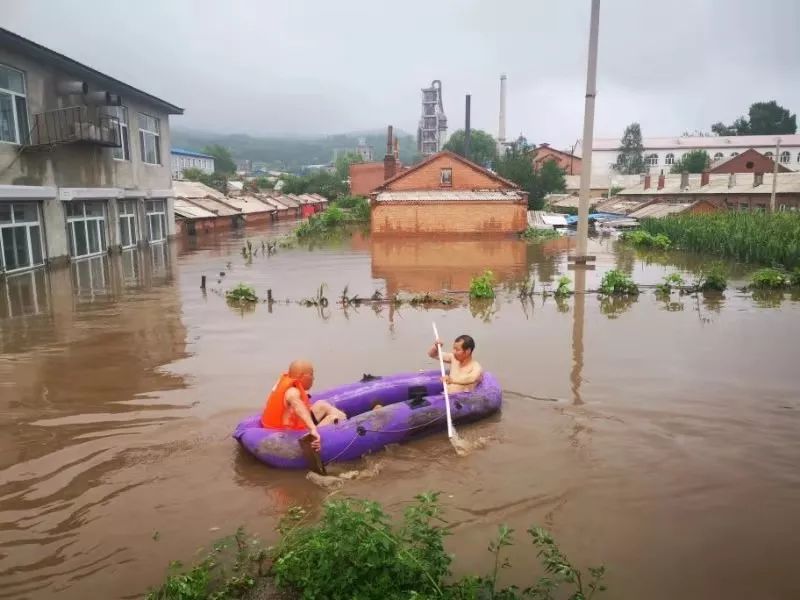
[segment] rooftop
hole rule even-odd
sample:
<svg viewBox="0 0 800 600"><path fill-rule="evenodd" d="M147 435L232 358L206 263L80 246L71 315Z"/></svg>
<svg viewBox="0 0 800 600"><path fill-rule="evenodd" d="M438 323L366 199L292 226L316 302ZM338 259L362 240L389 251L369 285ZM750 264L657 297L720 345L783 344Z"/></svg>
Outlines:
<svg viewBox="0 0 800 600"><path fill-rule="evenodd" d="M169 114L183 114L184 109L123 82L48 48L3 28L0 28L0 46L11 49L57 66L78 77L87 77L111 84L117 91L129 94L149 103L157 106Z"/></svg>
<svg viewBox="0 0 800 600"><path fill-rule="evenodd" d="M377 193L377 202L434 202L509 201L522 200L523 196L520 192L513 190L506 191L500 190L472 191L460 190L436 190L432 191L390 191Z"/></svg>
<svg viewBox="0 0 800 600"><path fill-rule="evenodd" d="M174 210L175 214L182 217L190 220L204 218L213 218L217 216L215 214L201 207L197 206L186 200L178 198L174 200Z"/></svg>
<svg viewBox="0 0 800 600"><path fill-rule="evenodd" d="M207 158L214 159L215 157L210 155L197 152L180 148L173 147L170 152L173 154L201 158Z"/></svg>
<svg viewBox="0 0 800 600"><path fill-rule="evenodd" d="M737 148L744 148L774 146L777 138L781 138L781 147L800 147L800 134L783 134L779 135L716 136L658 137L643 137L642 142L645 150L662 149L698 149L724 147ZM620 138L597 138L593 140L593 150L617 150L620 146Z"/></svg>
<svg viewBox="0 0 800 600"><path fill-rule="evenodd" d="M661 191L657 189L658 178L652 176L649 189L644 189L643 182L627 188L619 192L618 196L641 195L672 195L684 193L691 194L771 194L773 173L764 174L760 185L754 187L755 173L737 173L732 175L726 174L709 174L709 182L701 187L701 175L697 174L689 175L687 190L681 190L681 175L666 175L664 185ZM788 173L779 173L777 177L776 194L791 193L800 194L800 172L790 172Z"/></svg>

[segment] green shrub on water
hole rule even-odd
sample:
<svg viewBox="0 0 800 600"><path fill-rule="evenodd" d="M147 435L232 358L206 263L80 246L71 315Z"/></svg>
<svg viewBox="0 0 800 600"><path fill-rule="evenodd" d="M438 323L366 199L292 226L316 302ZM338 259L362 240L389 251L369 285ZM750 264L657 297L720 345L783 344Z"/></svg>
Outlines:
<svg viewBox="0 0 800 600"><path fill-rule="evenodd" d="M353 199L345 204L351 208L344 210L338 203L331 206L322 212L312 215L304 222L297 227L294 232L297 238L301 239L316 238L325 238L336 232L342 231L346 226L357 223L370 222L370 210L369 203L366 199L358 197L347 197Z"/></svg>
<svg viewBox="0 0 800 600"><path fill-rule="evenodd" d="M670 294L674 286L675 287L681 287L685 285L685 282L682 276L678 273L672 273L664 277L663 283L657 285L656 288L657 292L663 294Z"/></svg>
<svg viewBox="0 0 800 600"><path fill-rule="evenodd" d="M371 208L368 200L364 198L359 198L357 202L350 208L351 214L351 218L354 222L367 223L371 220Z"/></svg>
<svg viewBox="0 0 800 600"><path fill-rule="evenodd" d="M638 287L629 276L616 269L613 269L606 272L603 277L600 285L599 292L606 295L638 295L640 291Z"/></svg>
<svg viewBox="0 0 800 600"><path fill-rule="evenodd" d="M472 278L470 284L469 294L471 298L495 298L494 281L494 276L491 270L486 270L482 275Z"/></svg>
<svg viewBox="0 0 800 600"><path fill-rule="evenodd" d="M697 290L705 292L710 291L724 291L727 287L727 274L725 269L720 263L715 263L700 272L695 287Z"/></svg>
<svg viewBox="0 0 800 600"><path fill-rule="evenodd" d="M363 196L351 195L343 196L336 199L333 204L338 207L344 209L352 209L358 205L368 201Z"/></svg>
<svg viewBox="0 0 800 600"><path fill-rule="evenodd" d="M800 266L799 266L794 269L794 270L791 275L791 285L796 287L800 287Z"/></svg>
<svg viewBox="0 0 800 600"><path fill-rule="evenodd" d="M751 282L751 287L758 289L783 289L791 286L791 278L789 274L781 270L773 268L765 268L757 271L752 275Z"/></svg>
<svg viewBox="0 0 800 600"><path fill-rule="evenodd" d="M638 247L651 248L662 250L668 250L672 245L671 241L669 237L661 233L654 235L646 231L640 230L623 233L622 240Z"/></svg>
<svg viewBox="0 0 800 600"><path fill-rule="evenodd" d="M215 542L206 557L186 571L180 561L171 562L165 582L158 589L150 591L146 596L146 600L226 600L232 598L241 598L244 594L255 586L258 579L266 575L266 562L268 554L257 539L249 537L241 527L234 535Z"/></svg>
<svg viewBox="0 0 800 600"><path fill-rule="evenodd" d="M566 276L559 277L557 288L554 292L554 296L557 298L565 298L573 293L569 286L570 286L571 282L570 278Z"/></svg>
<svg viewBox="0 0 800 600"><path fill-rule="evenodd" d="M253 303L258 301L258 297L256 296L254 288L240 282L236 287L226 292L226 300L242 303Z"/></svg>
<svg viewBox="0 0 800 600"><path fill-rule="evenodd" d="M520 237L528 241L544 241L561 237L561 234L557 231L553 229L540 229L529 227L519 235Z"/></svg>
<svg viewBox="0 0 800 600"><path fill-rule="evenodd" d="M641 222L641 229L654 235L661 233L669 237L676 247L690 251L705 252L746 262L755 262L765 264L779 264L789 268L800 267L800 213L794 212L765 213L755 212L726 211L716 213L680 215L657 219L646 219Z"/></svg>

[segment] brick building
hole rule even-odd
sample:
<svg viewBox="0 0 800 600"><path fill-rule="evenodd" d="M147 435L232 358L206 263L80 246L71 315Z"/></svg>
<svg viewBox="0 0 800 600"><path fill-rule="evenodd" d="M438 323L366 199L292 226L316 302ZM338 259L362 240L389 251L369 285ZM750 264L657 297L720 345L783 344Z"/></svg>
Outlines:
<svg viewBox="0 0 800 600"><path fill-rule="evenodd" d="M527 193L511 182L450 151L442 151L401 173L396 174L394 157L388 154L385 159L387 180L370 194L372 210L372 234L492 233L505 234L523 231L527 224Z"/></svg>
<svg viewBox="0 0 800 600"><path fill-rule="evenodd" d="M709 206L714 205L720 209L745 210L768 210L772 188L773 173L727 173L713 174L706 172L697 175L689 174L661 175L656 178L649 175L644 176L639 184L620 191L614 200L639 201L641 207L654 202L667 203L694 204L704 200L703 205L695 210L710 210ZM787 172L777 174L775 207L777 211L800 210L800 172ZM598 205L596 210L600 210L607 205Z"/></svg>
<svg viewBox="0 0 800 600"><path fill-rule="evenodd" d="M368 162L349 164L350 191L351 195L367 196L391 176L387 170L386 158L381 162ZM388 130L387 143L387 157L392 159L392 173L396 174L408 169L399 161L399 142L392 132L391 125Z"/></svg>
<svg viewBox="0 0 800 600"><path fill-rule="evenodd" d="M554 162L565 172L565 175L581 175L581 158L572 154L552 148L549 144L544 143L530 151L534 169L538 171L544 163L549 161Z"/></svg>
<svg viewBox="0 0 800 600"><path fill-rule="evenodd" d="M711 164L708 170L711 174L728 173L774 173L775 163L770 156L766 156L752 148L751 148L739 154L717 161ZM778 172L791 172L791 170L779 162L778 167Z"/></svg>

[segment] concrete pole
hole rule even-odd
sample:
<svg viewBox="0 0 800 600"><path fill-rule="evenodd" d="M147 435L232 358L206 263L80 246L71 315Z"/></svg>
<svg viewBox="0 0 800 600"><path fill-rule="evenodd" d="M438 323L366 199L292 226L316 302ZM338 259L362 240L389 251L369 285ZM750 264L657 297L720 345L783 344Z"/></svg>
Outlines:
<svg viewBox="0 0 800 600"><path fill-rule="evenodd" d="M780 157L780 148L781 138L777 138L776 143L776 148L774 158L774 168L772 186L769 209L769 213L774 213L776 209L776 188L777 184L778 168Z"/></svg>
<svg viewBox="0 0 800 600"><path fill-rule="evenodd" d="M591 173L591 161L593 141L593 128L596 91L596 79L598 44L600 0L592 0L591 12L586 91L582 153L582 164L580 182L577 238L576 262L586 262L588 242L588 215Z"/></svg>
<svg viewBox="0 0 800 600"><path fill-rule="evenodd" d="M575 285L572 338L572 367L570 373L570 382L574 405L584 405L581 394L582 374L584 362L584 322L586 279L586 266L576 265L575 276Z"/></svg>

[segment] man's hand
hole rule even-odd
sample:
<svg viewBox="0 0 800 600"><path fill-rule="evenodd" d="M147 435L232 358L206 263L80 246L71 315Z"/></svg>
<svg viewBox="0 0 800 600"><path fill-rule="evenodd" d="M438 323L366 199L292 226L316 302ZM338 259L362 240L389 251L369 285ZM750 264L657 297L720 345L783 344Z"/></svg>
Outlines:
<svg viewBox="0 0 800 600"><path fill-rule="evenodd" d="M445 375L441 377L441 379L445 385L448 385L452 383L452 381L449 375Z"/></svg>
<svg viewBox="0 0 800 600"><path fill-rule="evenodd" d="M315 451L320 452L321 448L321 438L318 431L316 427L313 427L309 432L313 438L311 442L311 446Z"/></svg>

